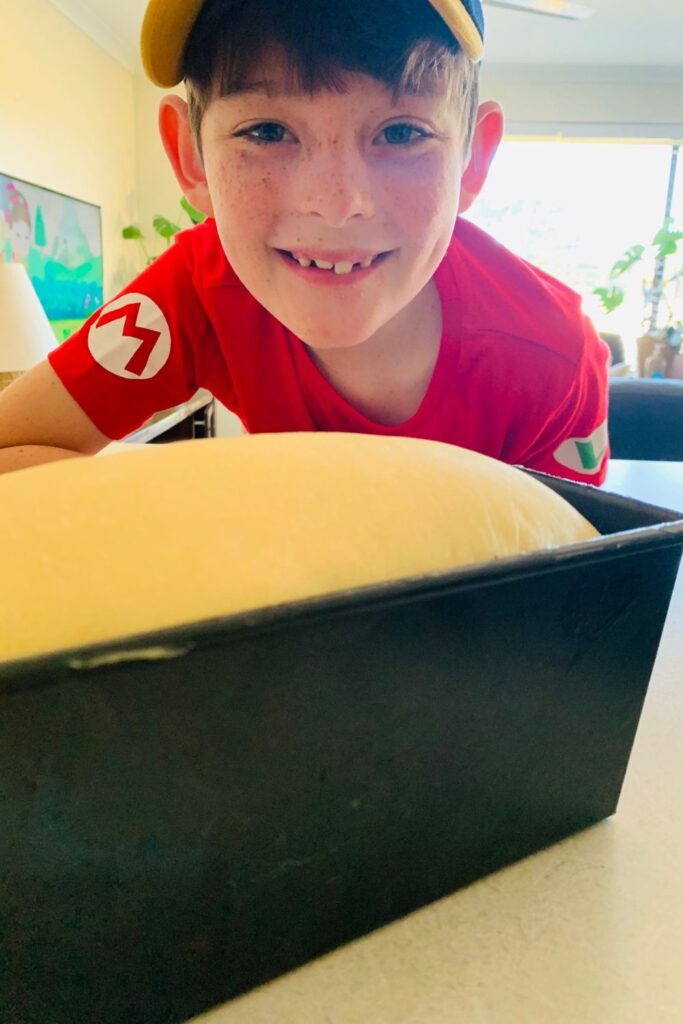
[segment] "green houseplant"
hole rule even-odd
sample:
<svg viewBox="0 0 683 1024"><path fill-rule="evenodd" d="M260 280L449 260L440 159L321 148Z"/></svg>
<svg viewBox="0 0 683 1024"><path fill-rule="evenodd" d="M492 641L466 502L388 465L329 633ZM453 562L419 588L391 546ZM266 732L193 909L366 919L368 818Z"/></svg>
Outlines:
<svg viewBox="0 0 683 1024"><path fill-rule="evenodd" d="M667 217L662 227L654 236L649 246L640 244L632 246L614 264L609 272L607 284L594 290L607 314L621 306L625 297L625 288L616 282L649 257L654 257L654 269L651 276L641 275L641 286L644 303L643 334L636 341L638 356L638 369L641 376L646 375L645 362L658 351L661 361L668 367L681 346L683 323L677 314L674 302L676 292L683 274L683 263L680 258L683 232L674 230L672 218ZM659 326L663 311L664 325Z"/></svg>
<svg viewBox="0 0 683 1024"><path fill-rule="evenodd" d="M152 224L153 230L166 241L166 246L170 245L171 240L178 232L182 230L182 226L160 215L155 215ZM145 235L137 225L128 225L121 230L123 239L139 241L148 266L154 261L155 257L150 255L145 242ZM185 213L191 224L200 224L206 219L204 215L194 208L184 196L180 201L181 212Z"/></svg>

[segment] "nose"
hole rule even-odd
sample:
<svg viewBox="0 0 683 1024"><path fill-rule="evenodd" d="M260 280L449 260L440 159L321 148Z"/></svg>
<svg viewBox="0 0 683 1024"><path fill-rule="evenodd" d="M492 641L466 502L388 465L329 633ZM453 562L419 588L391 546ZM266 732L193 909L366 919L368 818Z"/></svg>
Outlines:
<svg viewBox="0 0 683 1024"><path fill-rule="evenodd" d="M296 206L299 213L320 217L330 227L342 227L353 219L369 219L374 215L376 206L370 173L362 153L356 149L343 147L334 143L309 153L297 169L296 180Z"/></svg>

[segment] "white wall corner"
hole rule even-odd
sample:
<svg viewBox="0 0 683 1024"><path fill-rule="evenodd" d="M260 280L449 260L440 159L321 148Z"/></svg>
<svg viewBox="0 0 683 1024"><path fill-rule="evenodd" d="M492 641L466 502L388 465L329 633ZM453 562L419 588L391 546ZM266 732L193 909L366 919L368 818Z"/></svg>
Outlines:
<svg viewBox="0 0 683 1024"><path fill-rule="evenodd" d="M113 27L102 19L97 13L93 12L87 0L47 0L58 10L116 60L131 74L139 73L139 64L136 54L132 52L129 44L117 33Z"/></svg>

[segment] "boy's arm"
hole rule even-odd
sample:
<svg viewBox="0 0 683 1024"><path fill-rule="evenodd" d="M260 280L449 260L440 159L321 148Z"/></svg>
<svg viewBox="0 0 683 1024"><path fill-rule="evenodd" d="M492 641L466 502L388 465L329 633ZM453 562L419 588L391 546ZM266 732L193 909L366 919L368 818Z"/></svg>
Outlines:
<svg viewBox="0 0 683 1024"><path fill-rule="evenodd" d="M97 452L114 439L124 437L159 411L186 401L201 385L195 366L195 343L211 337L211 326L198 296L181 247L176 243L113 299L96 311L72 336L51 352L47 361L22 376L0 395L0 472ZM191 258L198 245L188 244Z"/></svg>
<svg viewBox="0 0 683 1024"><path fill-rule="evenodd" d="M108 444L110 439L96 427L68 392L49 363L45 361L23 375L9 387L0 393L0 473L7 472L43 463L97 453Z"/></svg>

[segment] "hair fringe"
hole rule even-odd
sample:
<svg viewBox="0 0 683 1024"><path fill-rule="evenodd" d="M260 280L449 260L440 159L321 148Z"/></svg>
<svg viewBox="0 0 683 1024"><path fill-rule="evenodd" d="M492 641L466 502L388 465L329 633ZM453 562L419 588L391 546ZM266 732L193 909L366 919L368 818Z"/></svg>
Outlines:
<svg viewBox="0 0 683 1024"><path fill-rule="evenodd" d="M201 125L207 107L213 98L230 94L244 82L253 68L269 51L280 48L289 56L290 85L292 89L310 95L321 89L344 90L348 73L365 73L385 83L396 99L403 93L427 93L445 88L447 99L461 121L461 133L465 152L469 149L474 129L478 99L479 65L469 60L433 9L426 4L421 20L416 19L414 0L372 0L371 15L366 0L329 0L317 20L312 19L309 4L288 0L285 17L273 17L278 4L283 13L282 0L233 0L207 0L186 47L183 76L187 90L190 126L198 156L202 156ZM390 16L393 32L387 32L387 20Z"/></svg>

